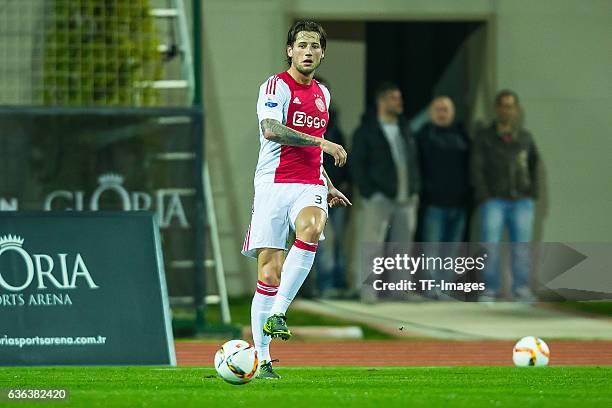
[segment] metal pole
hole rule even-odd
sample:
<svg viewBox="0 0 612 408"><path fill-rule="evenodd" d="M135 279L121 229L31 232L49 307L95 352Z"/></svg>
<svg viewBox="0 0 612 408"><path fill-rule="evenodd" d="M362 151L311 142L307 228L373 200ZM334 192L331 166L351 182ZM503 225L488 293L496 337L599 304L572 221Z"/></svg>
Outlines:
<svg viewBox="0 0 612 408"><path fill-rule="evenodd" d="M203 107L202 76L202 32L201 19L202 17L201 0L192 0L193 28L193 37L194 51L193 56L194 86L193 105Z"/></svg>
<svg viewBox="0 0 612 408"><path fill-rule="evenodd" d="M193 129L195 137L195 154L196 158L195 162L196 170L196 221L194 226L195 238L195 275L194 304L196 315L196 331L202 331L206 325L206 304L205 300L206 288L206 284L204 262L205 258L204 241L204 234L205 220L204 213L205 209L204 200L204 181L202 177L202 168L204 167L202 135L203 129L203 119L200 112L193 117Z"/></svg>
<svg viewBox="0 0 612 408"><path fill-rule="evenodd" d="M200 331L206 327L206 304L205 300L206 288L206 284L204 262L205 258L204 249L204 211L207 211L204 205L204 186L202 176L202 172L204 165L204 127L203 118L202 75L202 57L201 50L202 46L201 29L201 20L202 12L200 0L192 0L192 17L193 51L193 78L194 88L192 105L201 110L202 114L198 119L195 127L196 137L196 161L198 168L196 172L198 189L197 206L196 211L197 215L195 246L196 244L196 261L195 298L196 320L196 330Z"/></svg>

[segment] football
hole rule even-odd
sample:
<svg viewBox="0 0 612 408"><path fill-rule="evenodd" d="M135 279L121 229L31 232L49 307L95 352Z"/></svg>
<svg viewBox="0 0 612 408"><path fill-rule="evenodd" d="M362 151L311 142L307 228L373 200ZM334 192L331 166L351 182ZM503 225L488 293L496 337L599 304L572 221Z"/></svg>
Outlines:
<svg viewBox="0 0 612 408"><path fill-rule="evenodd" d="M230 340L222 345L220 349L216 352L214 359L215 368L220 377L230 384L238 385L247 383L253 379L256 375L259 367L257 352L254 347L244 340Z"/></svg>
<svg viewBox="0 0 612 408"><path fill-rule="evenodd" d="M549 363L550 353L549 347L547 345L544 341L536 337L530 336L520 339L513 348L513 361L515 365L520 367L537 366L545 366Z"/></svg>

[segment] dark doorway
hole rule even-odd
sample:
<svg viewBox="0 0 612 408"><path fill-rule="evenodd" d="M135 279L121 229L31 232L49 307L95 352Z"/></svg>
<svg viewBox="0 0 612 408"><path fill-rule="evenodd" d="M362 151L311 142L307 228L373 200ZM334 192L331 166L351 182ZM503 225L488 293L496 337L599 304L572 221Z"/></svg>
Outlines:
<svg viewBox="0 0 612 408"><path fill-rule="evenodd" d="M366 24L366 40L367 52L366 76L367 82L366 105L372 108L374 92L378 83L382 81L391 81L397 83L402 91L406 117L411 118L423 111L436 94L444 94L449 96L455 101L458 121L464 122L468 113L468 95L470 90L468 53L461 51L470 35L486 23L473 22L371 22Z"/></svg>

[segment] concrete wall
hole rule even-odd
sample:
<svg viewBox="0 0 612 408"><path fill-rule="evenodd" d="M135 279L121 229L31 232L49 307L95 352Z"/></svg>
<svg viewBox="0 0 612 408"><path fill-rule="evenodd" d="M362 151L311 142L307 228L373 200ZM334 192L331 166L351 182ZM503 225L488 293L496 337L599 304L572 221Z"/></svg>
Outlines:
<svg viewBox="0 0 612 408"><path fill-rule="evenodd" d="M543 241L610 241L612 237L612 162L611 158L612 144L612 89L610 80L612 24L612 2L605 0L550 0L542 1L515 0L497 2L497 82L499 87L513 88L519 93L526 113L526 125L533 133L538 143L545 167L544 172L546 177L544 203L546 213L542 236Z"/></svg>
<svg viewBox="0 0 612 408"><path fill-rule="evenodd" d="M351 134L361 121L361 116L365 109L364 96L366 91L365 82L366 47L364 41L336 40L329 40L327 46L326 59L317 72L330 83L332 96L332 103L339 112L339 124L347 139L348 144L351 140ZM348 60L354 68L346 70L346 64Z"/></svg>
<svg viewBox="0 0 612 408"><path fill-rule="evenodd" d="M287 23L281 1L251 0L223 1L212 0L203 2L203 59L206 131L205 150L209 161L216 207L222 241L223 260L230 294L239 294L250 290L254 285L256 273L255 263L240 255L242 240L250 219L253 191L253 178L259 146L256 104L259 86L271 75L284 70L283 47Z"/></svg>
<svg viewBox="0 0 612 408"><path fill-rule="evenodd" d="M541 218L539 234L544 241L610 241L612 198L610 152L612 148L610 108L612 96L608 71L612 61L607 39L611 38L612 3L606 0L541 0L536 2L525 0L406 1L299 0L288 2L277 0L206 0L204 4L204 77L207 123L206 143L223 241L223 253L227 271L230 294L249 293L253 286L256 265L239 254L243 233L249 222L252 197L252 178L258 150L258 138L255 105L258 86L270 75L284 69L283 56L286 31L291 20L296 17L309 17L325 20L485 20L489 21L486 41L488 64L483 73L483 83L478 98L492 99L495 89L509 86L520 94L525 109L528 128L534 133L544 161L545 189L539 208ZM329 66L321 69L334 87L334 97L343 113L342 122L345 132L351 132L362 109L359 87L341 92L364 71L352 54L361 55L361 44L332 40L327 55ZM342 76L341 60L347 64L346 77ZM342 58L334 63L334 48ZM481 109L477 116L490 114L490 110Z"/></svg>

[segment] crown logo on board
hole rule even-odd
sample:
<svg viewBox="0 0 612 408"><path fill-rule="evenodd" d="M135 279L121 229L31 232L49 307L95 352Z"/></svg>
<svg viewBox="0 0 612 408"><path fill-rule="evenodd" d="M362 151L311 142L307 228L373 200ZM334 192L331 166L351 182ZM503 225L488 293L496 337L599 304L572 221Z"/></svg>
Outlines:
<svg viewBox="0 0 612 408"><path fill-rule="evenodd" d="M107 174L101 175L98 180L100 184L123 184L124 179L121 175L113 173L109 173Z"/></svg>
<svg viewBox="0 0 612 408"><path fill-rule="evenodd" d="M11 247L22 247L24 241L25 240L20 237L16 235L10 235L10 234L4 236L0 238L0 248Z"/></svg>

